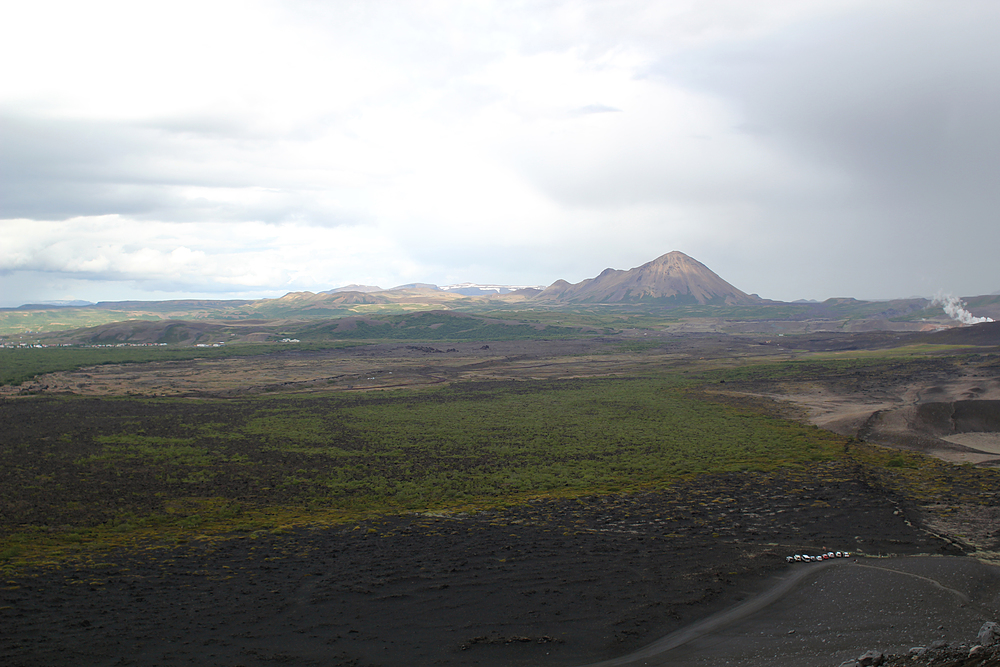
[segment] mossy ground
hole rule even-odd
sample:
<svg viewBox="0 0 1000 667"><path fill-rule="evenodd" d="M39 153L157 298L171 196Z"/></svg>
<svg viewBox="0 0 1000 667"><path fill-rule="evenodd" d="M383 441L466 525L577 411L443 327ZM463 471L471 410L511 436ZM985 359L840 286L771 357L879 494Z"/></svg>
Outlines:
<svg viewBox="0 0 1000 667"><path fill-rule="evenodd" d="M834 459L843 448L843 438L792 422L706 402L688 394L680 381L660 378L465 383L439 389L372 394L291 396L228 400L39 397L0 402L5 428L0 447L0 504L7 561L38 554L32 544L93 544L151 537L276 529L280 526L335 522L377 513L504 505L538 495L565 496L656 488L701 474L742 470L764 470Z"/></svg>
<svg viewBox="0 0 1000 667"><path fill-rule="evenodd" d="M739 471L797 470L825 462L841 463L855 475L917 505L997 505L1000 479L995 471L953 466L922 455L863 444L786 418L795 415L783 405L738 394L742 386L814 378L861 390L911 373L946 373L964 358L889 351L885 355L775 363L767 359L694 361L679 367L672 357L641 375L623 378L458 382L443 387L371 393L341 392L271 395L228 399L38 396L0 401L0 418L7 427L0 434L0 562L9 567L60 559L110 546L245 535L309 525L330 525L388 513L467 510L515 505L532 498L629 493L666 488L704 476ZM659 345L637 340L622 349L633 368Z"/></svg>

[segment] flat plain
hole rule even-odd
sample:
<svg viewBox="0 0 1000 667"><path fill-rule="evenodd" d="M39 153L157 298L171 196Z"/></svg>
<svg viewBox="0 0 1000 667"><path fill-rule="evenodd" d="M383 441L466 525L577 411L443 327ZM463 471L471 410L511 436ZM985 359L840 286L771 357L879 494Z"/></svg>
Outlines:
<svg viewBox="0 0 1000 667"><path fill-rule="evenodd" d="M944 440L943 423L989 439L1000 367L999 341L943 341L887 332L786 336L633 331L545 340L398 340L323 349L276 345L250 354L72 367L6 385L0 403L0 556L4 569L2 654L8 664L188 664L191 660L214 663L571 665L614 659L760 591L787 568L785 555L845 548L871 559L889 555L970 555L993 563L1000 548L1000 483L991 450ZM974 419L942 421L927 404L977 403ZM923 409L924 420L898 418Z"/></svg>

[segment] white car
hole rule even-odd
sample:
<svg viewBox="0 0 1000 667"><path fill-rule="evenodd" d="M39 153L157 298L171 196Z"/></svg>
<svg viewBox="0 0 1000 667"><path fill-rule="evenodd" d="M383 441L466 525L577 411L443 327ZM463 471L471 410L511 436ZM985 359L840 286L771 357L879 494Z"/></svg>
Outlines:
<svg viewBox="0 0 1000 667"><path fill-rule="evenodd" d="M818 555L797 554L789 556L786 556L786 562L819 562L837 558L847 558L851 557L851 553L846 551L831 551Z"/></svg>

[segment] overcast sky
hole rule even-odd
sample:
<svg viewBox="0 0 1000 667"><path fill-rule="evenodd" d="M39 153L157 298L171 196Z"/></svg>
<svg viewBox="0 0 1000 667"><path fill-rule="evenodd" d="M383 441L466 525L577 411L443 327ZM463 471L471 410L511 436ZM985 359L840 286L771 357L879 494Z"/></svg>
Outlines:
<svg viewBox="0 0 1000 667"><path fill-rule="evenodd" d="M987 294L1000 291L1000 3L992 0L676 0L557 1L183 2L3 2L0 8L0 306L61 299L255 298L359 283L387 287L409 282L539 284L592 277L607 267L630 269L674 249L690 254L742 290L779 300Z"/></svg>

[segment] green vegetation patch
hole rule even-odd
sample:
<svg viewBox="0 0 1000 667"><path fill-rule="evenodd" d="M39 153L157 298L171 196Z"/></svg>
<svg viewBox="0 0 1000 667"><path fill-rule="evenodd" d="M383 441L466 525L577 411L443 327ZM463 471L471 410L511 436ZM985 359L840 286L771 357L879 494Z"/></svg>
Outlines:
<svg viewBox="0 0 1000 667"><path fill-rule="evenodd" d="M274 523L275 514L322 517L443 508L457 505L490 506L538 495L570 496L664 486L703 473L795 466L836 458L845 446L841 437L794 423L700 400L674 380L640 378L627 380L585 380L466 383L430 390L203 401L155 399L38 398L0 401L0 418L7 427L0 434L0 528L12 547L25 548L28 533L100 536L113 526L116 535L129 528L186 531L195 520L199 530L255 530ZM239 519L220 514L240 506Z"/></svg>
<svg viewBox="0 0 1000 667"><path fill-rule="evenodd" d="M692 399L671 382L659 380L595 380L587 381L456 385L444 390L351 406L345 412L367 450L377 454L398 479L409 480L422 474L432 477L435 483L421 491L421 501L468 496L575 489L636 487L663 482L686 475L748 467L771 466L828 456L833 442L817 442L809 429ZM455 466L468 473L459 477L450 473Z"/></svg>
<svg viewBox="0 0 1000 667"><path fill-rule="evenodd" d="M141 459L153 465L166 464L193 466L203 466L212 462L212 456L207 448L194 446L192 438L153 437L134 435L95 436L94 442L105 445L100 452L84 459L81 463L100 462L114 463L129 459Z"/></svg>

